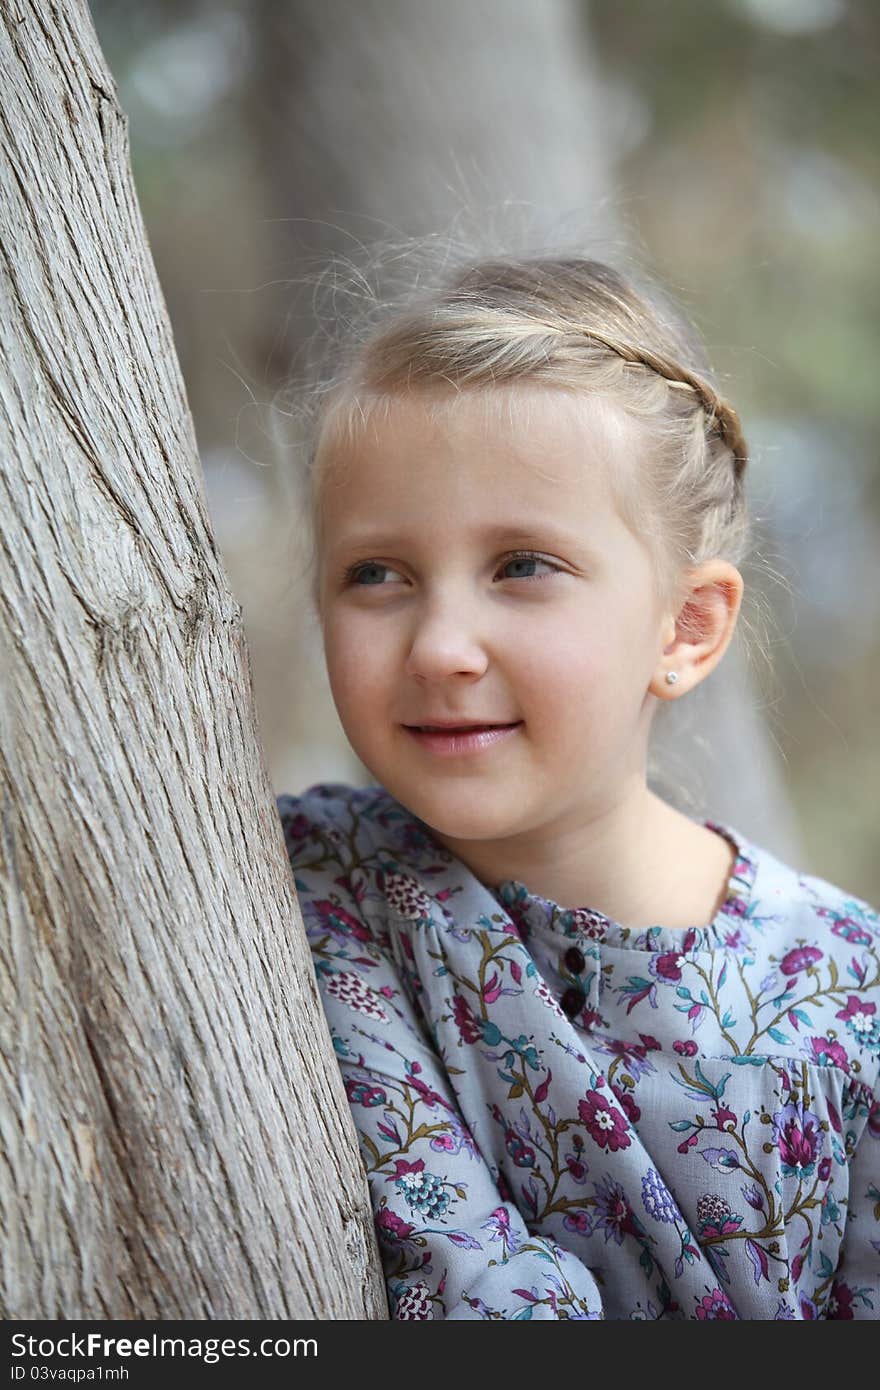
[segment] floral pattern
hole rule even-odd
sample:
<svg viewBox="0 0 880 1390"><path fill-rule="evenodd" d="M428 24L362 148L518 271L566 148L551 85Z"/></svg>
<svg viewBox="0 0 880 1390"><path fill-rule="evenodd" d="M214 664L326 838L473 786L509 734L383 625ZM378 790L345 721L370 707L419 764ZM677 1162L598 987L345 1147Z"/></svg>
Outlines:
<svg viewBox="0 0 880 1390"><path fill-rule="evenodd" d="M589 907L562 908L513 880L486 886L432 837L429 829L381 788L319 783L300 797L280 796L278 807L323 1004L356 1127L394 1319L880 1319L880 1020L880 922L872 907L819 878L799 873L725 824L704 822L737 849L726 900L711 925L629 930Z"/></svg>

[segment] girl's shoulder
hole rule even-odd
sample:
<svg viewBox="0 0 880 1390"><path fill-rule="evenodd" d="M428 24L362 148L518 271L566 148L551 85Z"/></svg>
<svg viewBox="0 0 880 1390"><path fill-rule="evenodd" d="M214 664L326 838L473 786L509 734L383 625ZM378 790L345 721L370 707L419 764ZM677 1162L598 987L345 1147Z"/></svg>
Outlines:
<svg viewBox="0 0 880 1390"><path fill-rule="evenodd" d="M786 923L793 932L811 927L819 935L827 934L843 945L870 947L880 945L880 917L872 904L851 891L822 877L785 862L766 848L747 843L740 837L740 854L750 861L752 884L752 910L759 915L766 914L780 925Z"/></svg>
<svg viewBox="0 0 880 1390"><path fill-rule="evenodd" d="M315 824L328 824L341 819L363 807L381 789L377 787L360 788L350 784L338 782L315 783L299 794L283 793L275 798L279 813L283 821L298 816Z"/></svg>
<svg viewBox="0 0 880 1390"><path fill-rule="evenodd" d="M417 822L378 784L362 787L340 782L315 783L300 794L283 793L277 796L276 803L292 865L296 867L301 858L313 859L315 845L321 845L327 859L349 862L372 855L381 845L389 855L406 855L417 868Z"/></svg>

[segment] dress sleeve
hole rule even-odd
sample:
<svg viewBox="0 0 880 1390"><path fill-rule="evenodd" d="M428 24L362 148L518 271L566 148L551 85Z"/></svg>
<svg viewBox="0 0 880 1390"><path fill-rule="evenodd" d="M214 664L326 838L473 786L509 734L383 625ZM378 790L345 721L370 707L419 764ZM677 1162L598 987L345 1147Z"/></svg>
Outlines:
<svg viewBox="0 0 880 1390"><path fill-rule="evenodd" d="M846 1221L839 1260L829 1300L828 1319L880 1320L880 1101L874 1096L871 1101L867 1120L850 1161L850 1183Z"/></svg>
<svg viewBox="0 0 880 1390"><path fill-rule="evenodd" d="M548 1238L530 1234L500 1175L485 1162L459 1110L447 1070L433 1043L417 995L410 996L388 935L359 909L360 882L345 872L326 826L309 822L293 797L282 797L278 803L321 998L352 1113L368 1182L392 1319L602 1319L602 1299L594 1276L572 1253Z"/></svg>

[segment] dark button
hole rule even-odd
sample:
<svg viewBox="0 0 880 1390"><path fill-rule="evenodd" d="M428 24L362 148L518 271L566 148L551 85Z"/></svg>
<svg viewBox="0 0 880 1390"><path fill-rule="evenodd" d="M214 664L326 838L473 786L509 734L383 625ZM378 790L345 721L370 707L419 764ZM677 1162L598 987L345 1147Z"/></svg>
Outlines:
<svg viewBox="0 0 880 1390"><path fill-rule="evenodd" d="M582 990L573 986L566 989L560 1000L561 1007L566 1015L571 1019L582 1010L586 1002L586 997Z"/></svg>
<svg viewBox="0 0 880 1390"><path fill-rule="evenodd" d="M564 962L568 969L573 973L579 973L583 971L586 963L584 955L578 947L572 945L565 953Z"/></svg>

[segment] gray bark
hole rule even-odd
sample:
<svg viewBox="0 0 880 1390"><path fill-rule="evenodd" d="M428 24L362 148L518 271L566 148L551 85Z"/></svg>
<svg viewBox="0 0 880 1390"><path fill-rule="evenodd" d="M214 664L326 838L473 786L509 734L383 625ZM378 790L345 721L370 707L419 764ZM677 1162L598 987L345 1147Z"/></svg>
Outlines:
<svg viewBox="0 0 880 1390"><path fill-rule="evenodd" d="M322 1012L257 731L241 608L229 589L210 528L190 415L129 171L127 131L85 7L79 0L0 0L2 203L0 210L0 691L0 1089L0 1229L4 1318L359 1318L387 1316L367 1189L347 1101Z"/></svg>

